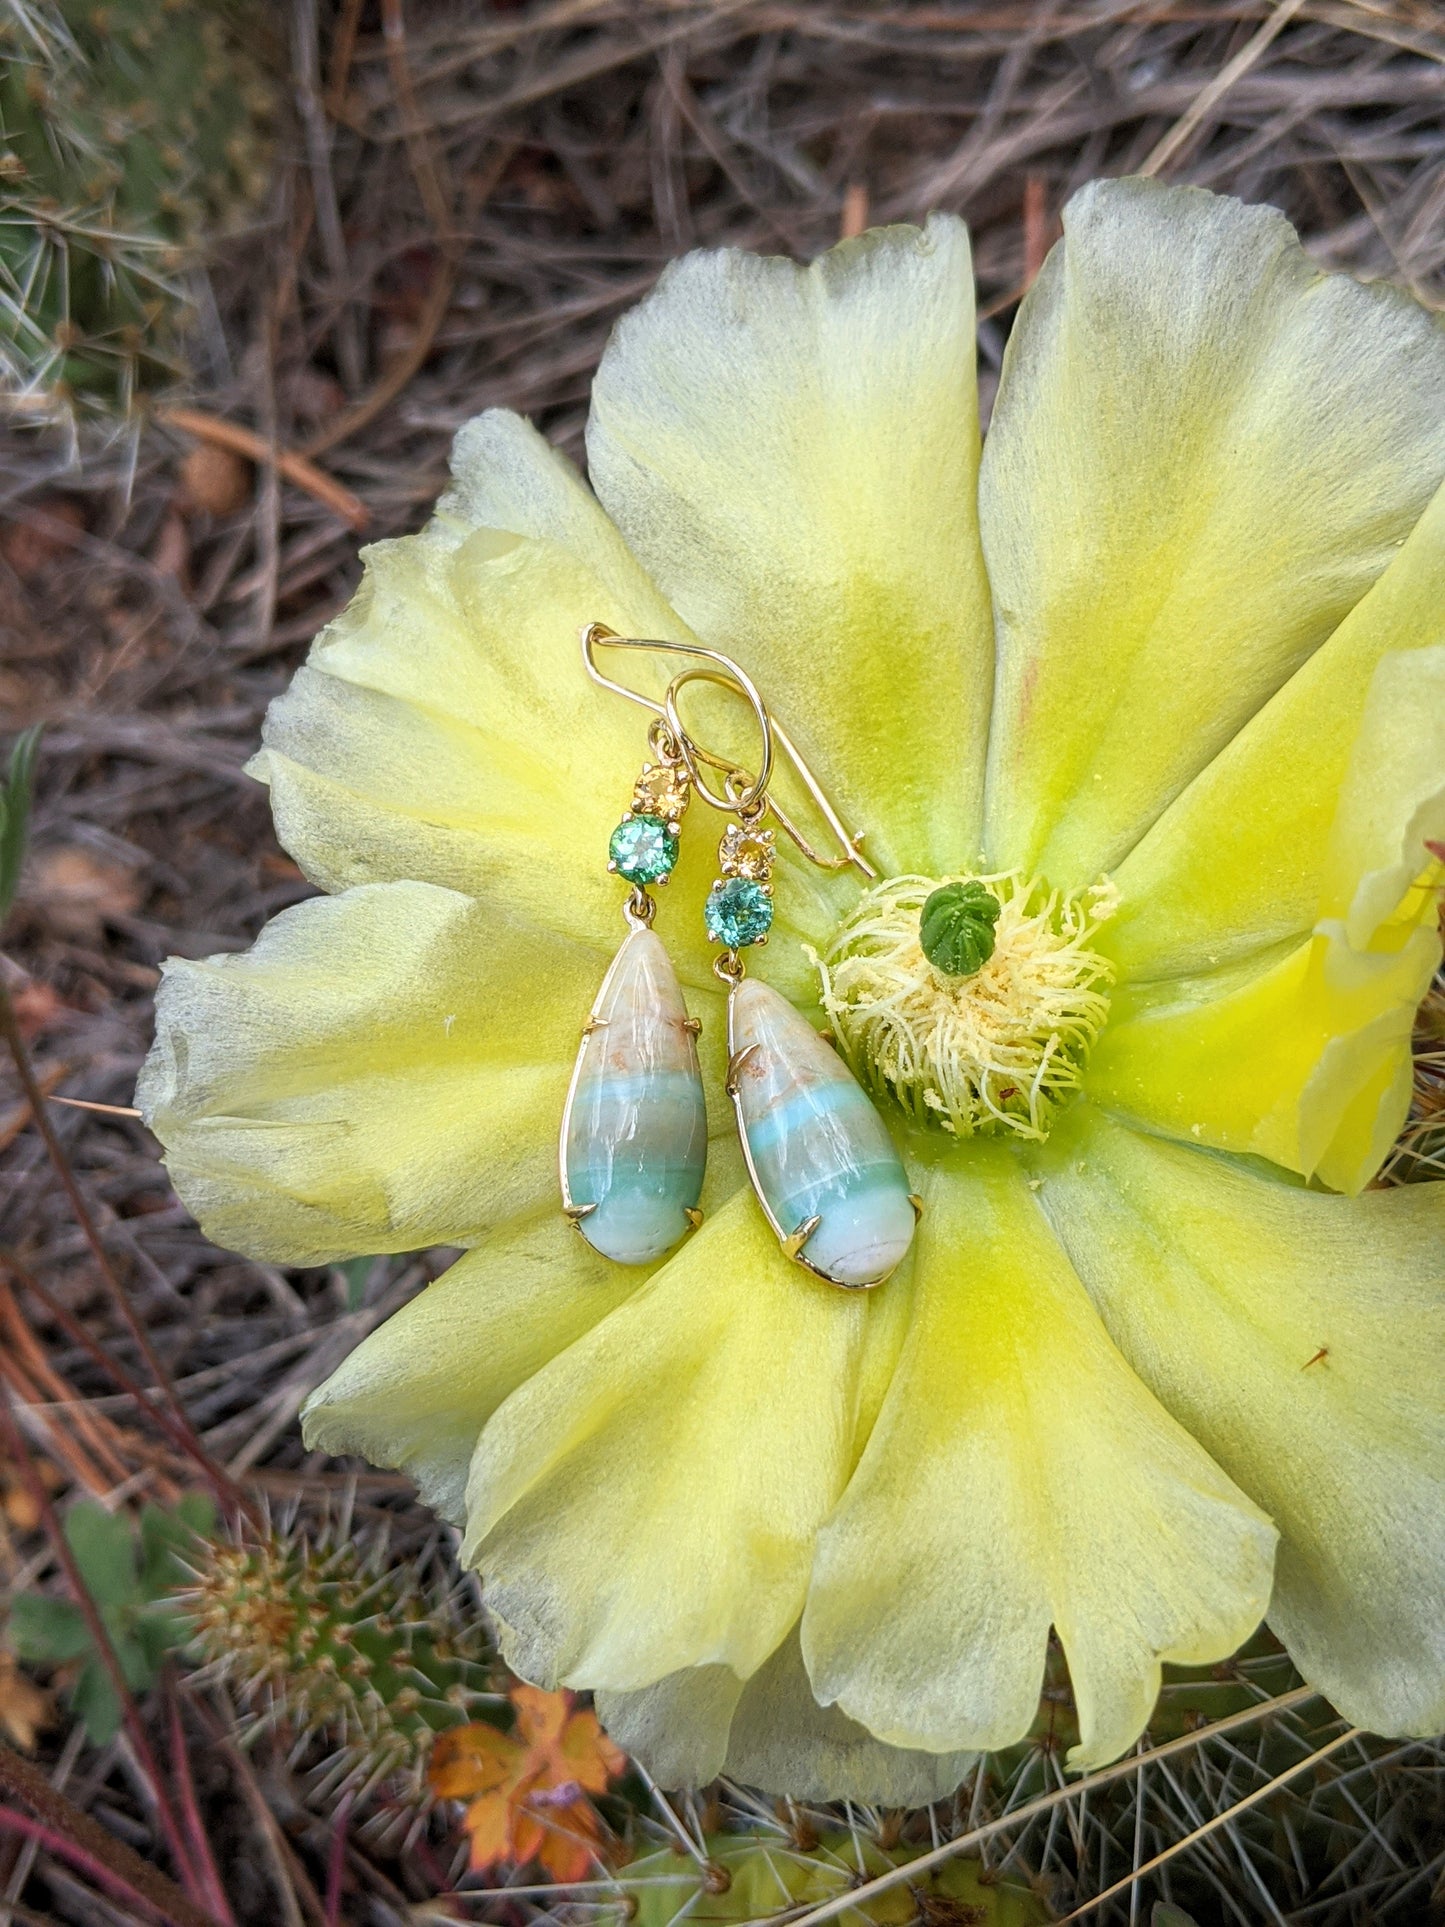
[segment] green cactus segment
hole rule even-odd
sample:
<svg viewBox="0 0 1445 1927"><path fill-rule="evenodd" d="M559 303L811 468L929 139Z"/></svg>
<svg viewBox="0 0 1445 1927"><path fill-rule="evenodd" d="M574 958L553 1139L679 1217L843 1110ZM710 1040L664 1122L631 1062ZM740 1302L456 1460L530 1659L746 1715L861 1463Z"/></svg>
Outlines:
<svg viewBox="0 0 1445 1927"><path fill-rule="evenodd" d="M348 1541L316 1545L297 1535L276 1534L259 1541L209 1545L181 1602L199 1658L258 1714L252 1731L282 1721L295 1736L328 1739L334 1747L324 1791L335 1794L407 1775L417 1793L433 1738L439 1730L483 1716L485 1707L497 1702L491 1650L475 1610L463 1610L455 1593L421 1586L406 1563L392 1570Z"/></svg>
<svg viewBox="0 0 1445 1927"><path fill-rule="evenodd" d="M184 274L198 259L206 237L233 228L253 211L268 180L275 91L252 51L263 13L233 16L202 0L30 0L23 8L0 4L0 372L16 412L39 421L128 405L139 391L175 374L186 309Z"/></svg>
<svg viewBox="0 0 1445 1927"><path fill-rule="evenodd" d="M977 879L946 884L933 892L924 903L920 920L920 943L929 961L943 974L963 978L976 974L994 953L995 926L1001 911L1000 901Z"/></svg>
<svg viewBox="0 0 1445 1927"><path fill-rule="evenodd" d="M666 1927L678 1917L712 1923L744 1923L805 1910L850 1892L863 1881L905 1865L924 1851L924 1845L881 1848L869 1834L840 1831L825 1834L805 1851L785 1836L756 1833L708 1836L708 1870L665 1849L630 1862L618 1875L635 1927ZM908 1927L911 1922L937 1920L972 1927L1040 1927L1054 1917L1028 1889L986 1873L977 1860L961 1856L913 1878L904 1879L872 1899L863 1899L843 1917L855 1927L863 1920L884 1927Z"/></svg>

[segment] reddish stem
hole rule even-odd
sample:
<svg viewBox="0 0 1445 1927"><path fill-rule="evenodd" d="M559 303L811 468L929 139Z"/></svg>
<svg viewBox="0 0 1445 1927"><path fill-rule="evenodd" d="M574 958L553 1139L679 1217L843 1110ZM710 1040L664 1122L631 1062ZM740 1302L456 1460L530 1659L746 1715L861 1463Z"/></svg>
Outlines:
<svg viewBox="0 0 1445 1927"><path fill-rule="evenodd" d="M195 1433L154 1402L147 1390L100 1345L84 1325L53 1296L43 1283L8 1253L0 1253L0 1259L16 1280L40 1299L48 1314L141 1409L180 1452L197 1463L219 1498L259 1527L261 1514L225 1468L202 1447L198 1456Z"/></svg>
<svg viewBox="0 0 1445 1927"><path fill-rule="evenodd" d="M89 1591L34 1461L13 1407L13 1393L7 1389L0 1399L0 1420L10 1450L86 1624L93 1643L115 1691L140 1770L150 1786L159 1819L178 1871L188 1887L195 1883L183 1834L169 1802L158 1764L103 1619Z"/></svg>
<svg viewBox="0 0 1445 1927"><path fill-rule="evenodd" d="M0 976L0 1030L12 1058L34 1122L87 1243L124 1320L156 1382L170 1402L197 1458L207 1460L206 1449L194 1430L169 1377L112 1266L97 1227L62 1146L54 1131L4 979Z"/></svg>
<svg viewBox="0 0 1445 1927"><path fill-rule="evenodd" d="M141 1893L100 1861L63 1835L13 1809L0 1805L0 1826L31 1840L89 1877L91 1881L151 1915L157 1911Z"/></svg>
<svg viewBox="0 0 1445 1927"><path fill-rule="evenodd" d="M167 1708L171 1760L179 1797L181 1816L190 1845L197 1874L197 1884L205 1903L225 1927L235 1927L235 1921L199 1810L180 1710L179 1697L168 1661L162 1678Z"/></svg>
<svg viewBox="0 0 1445 1927"><path fill-rule="evenodd" d="M352 1801L349 1793L341 1802L335 1814L328 1861L325 1901L325 1919L328 1927L340 1927L346 1852L346 1838Z"/></svg>
<svg viewBox="0 0 1445 1927"><path fill-rule="evenodd" d="M0 1787L39 1816L36 1822L10 1808L0 1806L0 1822L93 1872L93 1878L106 1878L143 1900L157 1915L179 1927L217 1927L217 1923L166 1876L64 1796L38 1767L23 1759L8 1746L0 1742Z"/></svg>

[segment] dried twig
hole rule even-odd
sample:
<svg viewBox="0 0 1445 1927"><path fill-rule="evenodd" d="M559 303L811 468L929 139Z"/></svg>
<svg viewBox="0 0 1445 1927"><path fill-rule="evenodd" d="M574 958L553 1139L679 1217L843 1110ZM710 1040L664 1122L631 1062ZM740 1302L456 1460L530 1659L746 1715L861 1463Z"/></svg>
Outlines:
<svg viewBox="0 0 1445 1927"><path fill-rule="evenodd" d="M1141 1750L1106 1768L1095 1771L947 1841L898 1867L858 1884L835 1899L792 1916L791 1927L816 1927L918 1877L936 1866L1034 1818L1080 1799L1211 1740L1275 1716L1318 1697L1313 1688L1303 1686L1183 1735L1160 1746Z"/></svg>
<svg viewBox="0 0 1445 1927"><path fill-rule="evenodd" d="M366 530L371 516L359 497L321 470L306 455L286 449L273 449L262 436L243 426L188 407L169 406L158 410L158 418L168 426L199 439L242 455L262 466L273 466L288 481L302 489L329 508L357 532Z"/></svg>
<svg viewBox="0 0 1445 1927"><path fill-rule="evenodd" d="M175 1883L54 1788L45 1774L0 1741L0 1787L30 1808L41 1824L27 1823L22 1815L0 1811L0 1820L38 1839L51 1851L64 1855L100 1884L109 1885L124 1898L139 1901L176 1927L219 1927L215 1919L192 1901Z"/></svg>

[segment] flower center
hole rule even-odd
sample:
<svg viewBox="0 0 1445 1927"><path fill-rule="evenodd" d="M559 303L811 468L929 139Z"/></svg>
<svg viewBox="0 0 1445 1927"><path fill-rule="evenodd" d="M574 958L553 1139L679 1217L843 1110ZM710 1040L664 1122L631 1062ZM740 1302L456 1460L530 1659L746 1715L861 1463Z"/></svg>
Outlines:
<svg viewBox="0 0 1445 1927"><path fill-rule="evenodd" d="M1072 895L1017 872L943 879L903 875L869 889L820 955L812 953L822 984L822 1000L840 1046L859 1079L875 1093L893 1097L911 1117L961 1137L987 1131L1041 1141L1060 1102L1077 1088L1086 1057L1107 1016L1112 965L1088 946L1095 931L1117 908L1117 890L1106 880ZM919 928L924 906L943 883L980 884L998 903L992 952L970 975L946 974L925 954Z"/></svg>

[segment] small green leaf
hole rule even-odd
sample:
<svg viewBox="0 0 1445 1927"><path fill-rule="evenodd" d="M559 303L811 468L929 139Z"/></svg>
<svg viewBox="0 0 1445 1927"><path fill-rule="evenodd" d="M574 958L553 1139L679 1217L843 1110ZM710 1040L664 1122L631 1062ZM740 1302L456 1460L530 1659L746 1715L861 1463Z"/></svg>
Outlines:
<svg viewBox="0 0 1445 1927"><path fill-rule="evenodd" d="M981 882L970 880L942 885L925 900L920 918L920 943L929 961L944 974L964 978L975 975L994 953L996 924L1002 905Z"/></svg>
<svg viewBox="0 0 1445 1927"><path fill-rule="evenodd" d="M216 1521L214 1502L205 1494L186 1494L171 1512L150 1504L143 1508L140 1519L140 1591L146 1600L161 1600L172 1588L187 1582L189 1563L199 1540L212 1535Z"/></svg>
<svg viewBox="0 0 1445 1927"><path fill-rule="evenodd" d="M135 1617L131 1653L134 1658L137 1677L131 1678L132 1665L122 1662L128 1681L137 1692L147 1689L155 1682L168 1651L187 1644L189 1628L173 1602L160 1602L145 1609Z"/></svg>
<svg viewBox="0 0 1445 1927"><path fill-rule="evenodd" d="M86 1662L70 1695L71 1707L84 1724L91 1745L100 1746L114 1738L121 1724L122 1710L119 1698L108 1674L99 1659L93 1658Z"/></svg>
<svg viewBox="0 0 1445 1927"><path fill-rule="evenodd" d="M41 734L40 726L19 733L12 744L6 780L0 786L0 920L8 913L15 895L26 846L36 758Z"/></svg>
<svg viewBox="0 0 1445 1927"><path fill-rule="evenodd" d="M186 1643L191 1630L172 1592L188 1578L187 1554L215 1528L215 1505L207 1495L191 1493L169 1511L149 1504L142 1510L138 1532L125 1513L112 1514L95 1501L80 1501L66 1515L64 1530L84 1583L98 1610L128 1688L138 1695L153 1687L167 1651ZM93 1744L103 1744L118 1731L122 1711L108 1672L95 1648L87 1621L77 1603L32 1592L15 1597L9 1614L9 1639L18 1657L60 1665L84 1659L71 1690L71 1703Z"/></svg>
<svg viewBox="0 0 1445 1927"><path fill-rule="evenodd" d="M132 1528L124 1514L112 1514L96 1501L82 1501L71 1508L64 1522L65 1536L75 1556L87 1589L101 1607L139 1603L141 1596Z"/></svg>
<svg viewBox="0 0 1445 1927"><path fill-rule="evenodd" d="M9 1641L17 1657L25 1661L59 1663L80 1657L91 1650L90 1632L80 1608L71 1602L32 1592L19 1595L12 1601L8 1621Z"/></svg>
<svg viewBox="0 0 1445 1927"><path fill-rule="evenodd" d="M1151 1927L1198 1927L1193 1917L1171 1903L1159 1901L1154 1904L1151 1915Z"/></svg>

